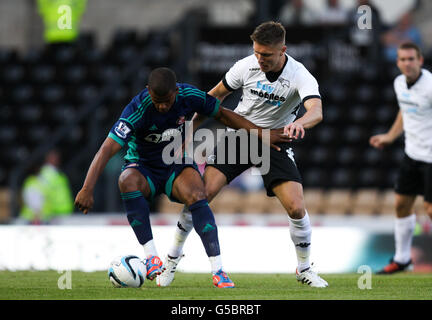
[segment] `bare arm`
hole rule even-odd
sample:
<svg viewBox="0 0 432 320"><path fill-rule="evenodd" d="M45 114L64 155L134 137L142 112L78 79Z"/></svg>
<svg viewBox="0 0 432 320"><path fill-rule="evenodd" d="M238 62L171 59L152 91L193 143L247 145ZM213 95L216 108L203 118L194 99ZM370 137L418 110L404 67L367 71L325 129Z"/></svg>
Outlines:
<svg viewBox="0 0 432 320"><path fill-rule="evenodd" d="M317 98L312 98L305 101L304 104L306 111L304 115L292 123L284 127L284 133L288 135L289 137L294 139L303 138L305 133L304 129L308 129L313 127L322 121L323 117L322 108L322 103L321 99Z"/></svg>
<svg viewBox="0 0 432 320"><path fill-rule="evenodd" d="M403 120L401 111L399 111L395 120L391 127L387 133L375 135L371 137L369 141L372 146L376 148L381 149L387 145L388 145L394 142L403 132Z"/></svg>
<svg viewBox="0 0 432 320"><path fill-rule="evenodd" d="M254 124L250 121L241 116L234 112L226 108L221 107L218 112L215 116L215 119L219 121L225 125L234 129L244 129L251 133L255 133L251 129L255 129L259 138L263 139L263 134L265 134L262 128ZM279 147L275 145L275 143L282 142L287 142L292 141L280 130L270 130L270 146L276 150L280 151Z"/></svg>
<svg viewBox="0 0 432 320"><path fill-rule="evenodd" d="M121 145L116 142L110 138L106 138L105 140L93 159L86 176L82 189L78 193L75 199L75 204L78 208L80 210L87 214L88 210L92 208L93 204L93 194L94 188L99 177L100 176L109 160L121 149Z"/></svg>
<svg viewBox="0 0 432 320"><path fill-rule="evenodd" d="M208 92L208 94L216 98L221 102L230 94L231 94L231 91L226 88L222 81L220 81L217 85Z"/></svg>

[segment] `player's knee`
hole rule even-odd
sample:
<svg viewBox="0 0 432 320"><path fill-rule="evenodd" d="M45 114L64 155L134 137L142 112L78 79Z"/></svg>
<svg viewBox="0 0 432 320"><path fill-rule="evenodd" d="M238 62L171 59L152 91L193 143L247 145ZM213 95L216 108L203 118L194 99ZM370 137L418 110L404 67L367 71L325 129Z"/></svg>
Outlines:
<svg viewBox="0 0 432 320"><path fill-rule="evenodd" d="M139 179L133 174L126 170L124 171L123 171L119 178L118 183L119 188L121 193L131 192L135 191L140 190L139 181Z"/></svg>
<svg viewBox="0 0 432 320"><path fill-rule="evenodd" d="M302 219L305 215L305 211L303 207L301 206L292 206L287 210L288 212L289 217L292 219Z"/></svg>
<svg viewBox="0 0 432 320"><path fill-rule="evenodd" d="M400 217L402 217L406 216L410 214L411 206L406 203L403 201L396 201L395 207L397 215Z"/></svg>
<svg viewBox="0 0 432 320"><path fill-rule="evenodd" d="M208 187L206 185L205 195L209 202L215 197L219 190L218 188L210 187L212 186Z"/></svg>
<svg viewBox="0 0 432 320"><path fill-rule="evenodd" d="M189 206L201 200L206 199L206 195L204 190L200 190L198 189L188 193L188 194L185 199L185 203L188 207Z"/></svg>

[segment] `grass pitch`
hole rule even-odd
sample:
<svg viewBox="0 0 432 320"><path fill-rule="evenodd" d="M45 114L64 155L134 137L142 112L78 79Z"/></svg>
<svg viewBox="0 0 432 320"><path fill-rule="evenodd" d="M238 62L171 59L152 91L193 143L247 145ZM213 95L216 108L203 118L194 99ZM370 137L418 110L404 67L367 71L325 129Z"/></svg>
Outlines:
<svg viewBox="0 0 432 320"><path fill-rule="evenodd" d="M428 274L405 273L388 276L372 275L371 289L359 289L357 282L362 274L323 274L322 277L328 281L330 287L323 289L317 289L298 283L293 274L230 274L231 279L236 283L236 289L220 289L213 287L210 274L177 273L176 278L170 287L161 288L157 287L155 281L146 280L143 286L137 289L129 288L114 288L109 281L106 272L94 272L88 273L76 271L71 271L71 289L59 289L58 284L59 279L62 275L55 271L22 271L16 272L0 271L0 300L149 300L428 300L432 299L432 275Z"/></svg>

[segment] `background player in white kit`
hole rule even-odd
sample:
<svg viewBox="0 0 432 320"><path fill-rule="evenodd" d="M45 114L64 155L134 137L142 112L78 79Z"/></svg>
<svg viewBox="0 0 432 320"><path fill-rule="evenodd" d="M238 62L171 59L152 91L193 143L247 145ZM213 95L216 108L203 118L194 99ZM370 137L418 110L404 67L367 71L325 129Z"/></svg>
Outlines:
<svg viewBox="0 0 432 320"><path fill-rule="evenodd" d="M234 111L260 127L271 129L284 128L284 132L292 139L304 138L305 130L312 127L322 120L322 106L317 81L303 65L286 54L285 37L285 29L280 23L267 22L258 26L251 36L254 54L238 61L226 74L223 80L208 93L221 101L233 91L242 87L242 98ZM270 172L262 176L268 196L277 196L289 215L290 234L296 250L298 265L296 272L297 280L314 287L325 287L329 284L310 269L309 261L311 238L311 227L308 214L305 208L301 178L295 163L290 143L278 144L280 151L270 149ZM223 164L218 164L218 154L212 164L207 164L204 175L205 186L209 202L221 189L248 168L251 164ZM167 269L157 278L158 286L168 286L173 279L176 266L181 258L184 241L192 228L190 214L185 206L177 226L174 244L170 250L165 265ZM295 121L300 105L302 101L306 110L305 114ZM206 119L199 116L194 120L199 123ZM236 146L237 153L240 146Z"/></svg>
<svg viewBox="0 0 432 320"><path fill-rule="evenodd" d="M396 221L395 226L395 255L388 265L377 273L382 274L388 274L412 268L411 254L411 247L413 234L416 222L416 216L412 209L417 195L424 195L424 205L427 213L432 219L432 74L427 70L422 68L423 62L423 57L418 46L412 43L404 43L398 48L397 57L397 65L402 74L394 79L394 88L400 109L393 124L387 133L370 137L370 143L373 147L382 148L391 143L405 131L405 156L400 168L395 186Z"/></svg>

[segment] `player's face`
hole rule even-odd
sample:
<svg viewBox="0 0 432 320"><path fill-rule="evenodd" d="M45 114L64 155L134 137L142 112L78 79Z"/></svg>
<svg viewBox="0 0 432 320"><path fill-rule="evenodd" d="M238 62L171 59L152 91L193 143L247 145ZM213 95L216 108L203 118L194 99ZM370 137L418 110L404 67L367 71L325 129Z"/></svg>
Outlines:
<svg viewBox="0 0 432 320"><path fill-rule="evenodd" d="M397 65L401 72L401 73L405 75L407 79L412 80L417 79L420 74L423 61L423 57L419 57L415 49L399 49L397 53L398 57L397 58Z"/></svg>
<svg viewBox="0 0 432 320"><path fill-rule="evenodd" d="M164 113L168 112L174 103L178 92L178 88L175 89L177 90L173 90L168 93L168 94L164 96L160 96L155 93L150 89L148 90L152 101L155 107L158 112Z"/></svg>
<svg viewBox="0 0 432 320"><path fill-rule="evenodd" d="M286 50L286 46L281 43L277 45L272 46L268 45L264 45L254 42L253 45L254 53L256 57L259 64L260 68L263 72L277 72L281 70L285 61L284 58L284 54Z"/></svg>

